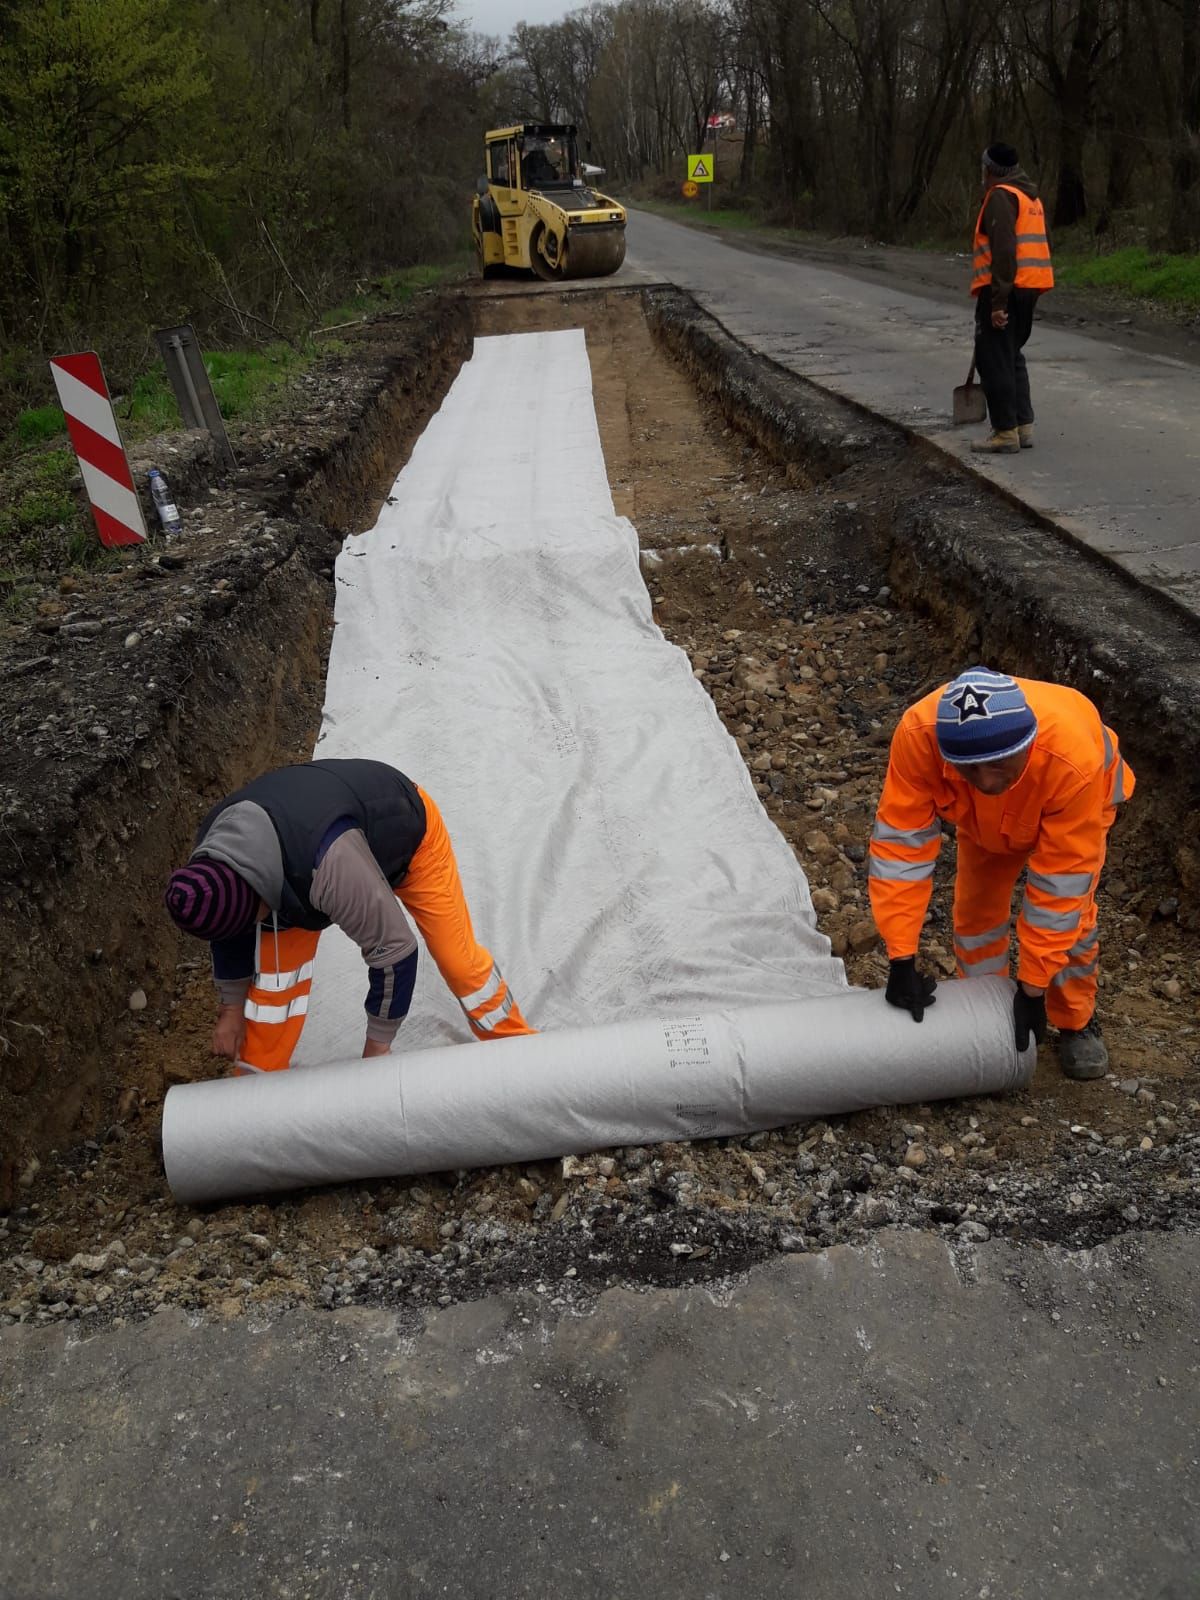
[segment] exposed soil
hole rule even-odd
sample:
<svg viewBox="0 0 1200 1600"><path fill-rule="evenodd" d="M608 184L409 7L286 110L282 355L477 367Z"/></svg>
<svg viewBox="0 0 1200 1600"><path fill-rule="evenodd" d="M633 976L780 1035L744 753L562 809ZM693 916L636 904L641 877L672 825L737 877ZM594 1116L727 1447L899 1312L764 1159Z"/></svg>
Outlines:
<svg viewBox="0 0 1200 1600"><path fill-rule="evenodd" d="M581 1299L608 1283L720 1277L773 1250L821 1247L896 1221L937 1230L967 1245L992 1233L1086 1245L1126 1229L1200 1222L1200 1067L1196 1025L1200 937L1176 922L1176 882L1147 822L1153 775L1147 774L1114 837L1100 905L1105 969L1100 1007L1114 1064L1110 1079L1086 1086L1064 1081L1047 1046L1030 1090L1008 1098L864 1113L737 1140L619 1151L577 1160L347 1187L196 1214L171 1202L162 1174L157 1131L165 1084L210 1073L211 983L193 951L124 1023L132 1037L106 1090L97 1138L51 1154L23 1172L19 1207L0 1226L0 1320L83 1319L92 1325L174 1304L229 1315L298 1303L444 1304L518 1281L558 1303ZM762 799L811 879L822 923L856 983L879 985L886 969L867 911L864 853L893 725L905 704L960 666L938 628L896 608L858 512L883 506L895 488L893 465L780 471L699 398L686 375L653 344L636 296L609 294L471 295L478 332L586 327L601 432L617 507L637 523L659 624L686 651L748 761ZM257 756L294 759L315 732L318 683L311 673ZM924 955L950 975L948 911L954 849L944 848ZM171 780L181 837L222 775L190 765ZM232 683L230 716L251 716L246 684ZM403 429L398 430L392 465L403 460ZM302 442L307 424L298 416L289 432Z"/></svg>

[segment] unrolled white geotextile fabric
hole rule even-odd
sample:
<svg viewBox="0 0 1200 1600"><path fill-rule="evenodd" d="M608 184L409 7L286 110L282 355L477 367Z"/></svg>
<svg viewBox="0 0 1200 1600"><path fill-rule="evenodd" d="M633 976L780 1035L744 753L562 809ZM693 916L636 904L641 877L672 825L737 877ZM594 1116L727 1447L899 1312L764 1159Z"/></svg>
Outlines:
<svg viewBox="0 0 1200 1600"><path fill-rule="evenodd" d="M348 540L337 562L335 626L318 757L367 756L395 764L428 791L446 818L478 937L493 953L530 1024L546 1030L842 992L846 975L816 927L805 877L754 791L744 762L682 651L667 642L652 618L633 525L614 513L596 420L583 331L481 338L420 440L371 532ZM329 930L319 945L310 1014L295 1061L300 1065L345 1058L361 1043L366 976L361 954L338 930ZM399 1051L471 1038L459 1008L423 951L417 993L396 1047Z"/></svg>
<svg viewBox="0 0 1200 1600"><path fill-rule="evenodd" d="M946 987L921 1027L885 1007L881 995L852 994L814 919L807 883L787 845L760 805L741 756L683 654L654 625L632 525L614 513L598 434L584 336L578 331L480 339L394 486L372 532L348 539L337 562L335 626L318 757L370 756L399 766L435 799L450 832L475 925L539 1037L444 1048L471 1037L459 1008L424 953L412 1009L389 1059L360 1063L366 971L359 951L335 928L320 939L308 1022L292 1072L172 1088L162 1133L169 1180L178 1199L198 1200L311 1183L563 1154L600 1146L750 1129L886 1101L1005 1090L1033 1068L1016 1058L1005 983Z"/></svg>

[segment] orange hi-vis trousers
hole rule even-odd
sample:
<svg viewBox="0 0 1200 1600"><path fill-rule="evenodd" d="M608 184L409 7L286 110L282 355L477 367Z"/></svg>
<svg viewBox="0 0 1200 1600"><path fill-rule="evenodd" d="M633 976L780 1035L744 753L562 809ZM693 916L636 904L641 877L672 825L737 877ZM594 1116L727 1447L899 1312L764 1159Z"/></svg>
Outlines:
<svg viewBox="0 0 1200 1600"><path fill-rule="evenodd" d="M426 833L395 893L412 918L449 990L458 1000L473 1035L482 1040L532 1033L490 952L475 937L449 836L438 808L424 791L419 789L427 817ZM270 925L259 927L257 971L246 1001L246 1035L239 1067L254 1073L287 1069L306 1020L319 932L291 927L276 932Z"/></svg>
<svg viewBox="0 0 1200 1600"><path fill-rule="evenodd" d="M989 851L960 831L953 911L955 957L960 977L1009 974L1012 904L1015 885L1028 860L1028 852L1011 854ZM1056 971L1046 992L1047 1018L1057 1027L1073 1030L1085 1027L1095 1010L1100 950L1095 893L1099 871L1086 882L1064 887L1085 897L1082 909L1064 913L1032 902L1027 889L1021 906L1022 916L1074 918L1075 938L1067 953L1067 963ZM1047 889L1032 872L1030 877L1040 894Z"/></svg>

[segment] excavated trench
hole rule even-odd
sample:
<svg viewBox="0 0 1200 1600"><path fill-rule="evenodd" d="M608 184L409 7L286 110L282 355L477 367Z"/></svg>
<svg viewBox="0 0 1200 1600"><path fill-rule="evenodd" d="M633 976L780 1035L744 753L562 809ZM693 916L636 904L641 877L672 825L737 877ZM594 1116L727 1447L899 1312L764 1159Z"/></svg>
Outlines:
<svg viewBox="0 0 1200 1600"><path fill-rule="evenodd" d="M255 1304L444 1303L514 1281L570 1301L611 1282L722 1276L773 1250L821 1247L896 1222L934 1229L969 1243L990 1233L1085 1244L1128 1230L1195 1221L1198 1203L1196 751L1183 712L1200 707L1191 641L1177 617L1139 615L1140 597L962 474L922 454L901 434L751 357L675 292L526 292L510 288L432 303L406 324L377 324L311 378L286 419L239 442L244 468L230 483L193 486L202 511L180 546L62 602L103 620L99 632L10 639L0 662L22 759L6 772L0 854L8 983L0 1071L6 1190L0 1200L0 1318L36 1321L145 1315L165 1301L234 1315ZM166 1086L210 1074L211 987L197 950L173 938L158 907L160 885L207 803L259 769L308 754L317 724L332 603L331 558L344 532L366 525L469 348L470 336L580 325L587 331L598 419L616 507L636 522L659 625L687 653L748 761L759 795L808 873L821 922L856 983L879 984L886 968L869 919L863 856L893 725L908 701L975 657L1086 686L1120 732L1141 784L1114 838L1102 900L1106 979L1101 1002L1115 1073L1099 1085L1065 1083L1046 1050L1030 1091L1010 1099L869 1113L746 1139L614 1152L587 1160L352 1187L194 1215L173 1206L162 1177L156 1133ZM949 976L947 849L926 944L929 962Z"/></svg>

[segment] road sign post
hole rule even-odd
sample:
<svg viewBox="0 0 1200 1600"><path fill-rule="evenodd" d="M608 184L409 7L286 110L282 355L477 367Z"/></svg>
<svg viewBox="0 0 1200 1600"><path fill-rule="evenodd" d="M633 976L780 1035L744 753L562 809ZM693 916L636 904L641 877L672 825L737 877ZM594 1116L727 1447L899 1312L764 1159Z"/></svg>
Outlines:
<svg viewBox="0 0 1200 1600"><path fill-rule="evenodd" d="M137 545L146 541L145 523L99 357L94 351L54 356L49 364L101 543L107 547Z"/></svg>
<svg viewBox="0 0 1200 1600"><path fill-rule="evenodd" d="M711 211L712 187L715 169L715 151L688 155L688 181L697 185L707 185L707 207Z"/></svg>

